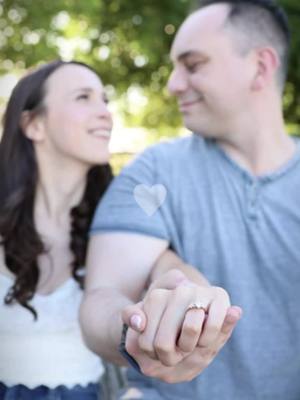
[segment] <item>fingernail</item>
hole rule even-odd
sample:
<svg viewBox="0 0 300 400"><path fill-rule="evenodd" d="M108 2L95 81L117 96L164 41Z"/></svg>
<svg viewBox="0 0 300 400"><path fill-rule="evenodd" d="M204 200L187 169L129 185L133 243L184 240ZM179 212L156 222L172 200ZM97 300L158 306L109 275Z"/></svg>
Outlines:
<svg viewBox="0 0 300 400"><path fill-rule="evenodd" d="M240 318L242 315L243 311L241 307L237 306L235 306L231 307L234 309L239 316Z"/></svg>
<svg viewBox="0 0 300 400"><path fill-rule="evenodd" d="M240 319L242 316L242 309L239 307L233 306L230 311L230 316L234 318L235 319Z"/></svg>
<svg viewBox="0 0 300 400"><path fill-rule="evenodd" d="M141 329L142 320L141 316L140 316L136 314L135 313L132 317L131 315L130 321L131 327L136 329L139 330Z"/></svg>

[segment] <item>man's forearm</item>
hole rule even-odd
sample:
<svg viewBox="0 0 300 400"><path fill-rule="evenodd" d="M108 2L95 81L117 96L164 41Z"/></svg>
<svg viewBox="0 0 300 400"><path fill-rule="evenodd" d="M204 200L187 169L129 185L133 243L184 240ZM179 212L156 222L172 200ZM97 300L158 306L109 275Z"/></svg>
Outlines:
<svg viewBox="0 0 300 400"><path fill-rule="evenodd" d="M121 365L126 365L126 361L117 350L120 342L123 322L122 323L121 312L127 305L132 304L130 300L117 291L111 288L103 287L86 293L83 300L80 310L80 322L85 341L88 347L95 353L111 362Z"/></svg>
<svg viewBox="0 0 300 400"><path fill-rule="evenodd" d="M86 344L95 353L111 362L126 366L126 361L117 350L120 342L123 322L122 323L121 312L126 306L134 304L129 298L121 294L121 292L115 289L107 287L102 287L86 292L80 310L80 322ZM183 262L176 254L171 251L167 251L157 261L151 273L150 281L153 282L170 270L175 268L183 272L188 279L201 286L209 286L209 282L193 267Z"/></svg>
<svg viewBox="0 0 300 400"><path fill-rule="evenodd" d="M171 269L177 269L184 273L185 276L194 283L200 286L210 286L208 280L195 268L190 265L185 263L178 255L171 250L168 250L162 254L156 262L151 272L150 280L150 284L151 283Z"/></svg>

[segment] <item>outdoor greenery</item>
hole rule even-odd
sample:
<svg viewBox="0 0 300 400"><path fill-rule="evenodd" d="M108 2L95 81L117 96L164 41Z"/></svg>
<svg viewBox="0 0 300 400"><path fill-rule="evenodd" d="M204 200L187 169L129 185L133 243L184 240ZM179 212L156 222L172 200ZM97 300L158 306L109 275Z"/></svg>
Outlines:
<svg viewBox="0 0 300 400"><path fill-rule="evenodd" d="M196 5L195 0L64 0L0 0L0 74L26 68L41 62L60 57L67 60L74 58L87 62L97 69L105 83L109 83L108 91L112 97L120 99L119 103L128 124L143 126L153 130L154 137L174 135L181 122L174 100L168 96L165 86L171 67L168 56L168 52L177 27L184 18ZM288 12L293 31L293 45L288 82L285 98L285 111L288 124L294 130L299 130L300 118L300 0L280 0ZM135 96L136 102L130 101Z"/></svg>

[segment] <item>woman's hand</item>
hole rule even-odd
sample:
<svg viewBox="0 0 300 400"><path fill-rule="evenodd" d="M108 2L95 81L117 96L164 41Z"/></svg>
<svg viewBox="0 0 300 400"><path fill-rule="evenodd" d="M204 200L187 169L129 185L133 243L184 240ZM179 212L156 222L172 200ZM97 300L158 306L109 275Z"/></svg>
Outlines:
<svg viewBox="0 0 300 400"><path fill-rule="evenodd" d="M128 329L126 344L127 351L135 358L144 374L150 376L154 376L168 382L179 382L191 379L201 372L210 363L230 337L233 330L241 315L241 308L234 306L230 306L229 296L224 289L217 287L196 285L189 281L181 271L171 270L156 280L150 287L143 301L135 305L130 306L125 309L122 316L124 321L132 329ZM199 308L193 308L194 303Z"/></svg>

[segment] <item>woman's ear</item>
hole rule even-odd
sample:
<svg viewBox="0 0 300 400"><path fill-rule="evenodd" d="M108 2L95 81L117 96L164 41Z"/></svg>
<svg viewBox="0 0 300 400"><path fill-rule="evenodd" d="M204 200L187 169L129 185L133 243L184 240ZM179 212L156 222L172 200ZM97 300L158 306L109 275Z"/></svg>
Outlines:
<svg viewBox="0 0 300 400"><path fill-rule="evenodd" d="M268 47L257 50L257 67L255 76L252 83L252 89L255 91L259 91L268 86L273 79L276 79L275 76L280 64L278 56L276 52L273 48Z"/></svg>
<svg viewBox="0 0 300 400"><path fill-rule="evenodd" d="M29 139L33 141L42 141L44 138L44 129L43 118L39 115L34 115L29 111L23 111L21 116L20 125L25 136Z"/></svg>

